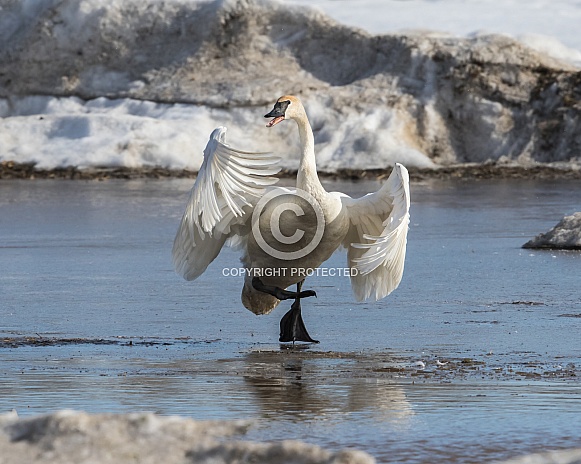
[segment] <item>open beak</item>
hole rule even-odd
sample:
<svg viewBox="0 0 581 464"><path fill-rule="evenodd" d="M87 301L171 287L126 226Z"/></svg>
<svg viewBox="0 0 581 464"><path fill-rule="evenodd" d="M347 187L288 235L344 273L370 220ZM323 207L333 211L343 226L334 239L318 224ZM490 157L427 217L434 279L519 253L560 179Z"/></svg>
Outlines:
<svg viewBox="0 0 581 464"><path fill-rule="evenodd" d="M286 105L281 105L280 102L277 102L272 110L263 117L268 118L273 118L267 125L267 127L271 127L279 123L285 119L285 115Z"/></svg>
<svg viewBox="0 0 581 464"><path fill-rule="evenodd" d="M285 119L284 116L280 116L274 118L268 123L266 127L271 127L279 123Z"/></svg>

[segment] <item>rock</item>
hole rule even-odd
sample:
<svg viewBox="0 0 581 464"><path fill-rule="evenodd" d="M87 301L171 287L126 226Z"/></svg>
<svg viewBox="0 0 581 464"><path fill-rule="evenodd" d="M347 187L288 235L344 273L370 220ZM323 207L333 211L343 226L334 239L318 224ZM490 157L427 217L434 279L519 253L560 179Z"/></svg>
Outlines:
<svg viewBox="0 0 581 464"><path fill-rule="evenodd" d="M581 250L581 212L577 212L572 215L564 217L557 225L547 232L539 234L534 238L523 245L523 248L543 248L558 249Z"/></svg>
<svg viewBox="0 0 581 464"><path fill-rule="evenodd" d="M212 421L196 421L186 418L157 416L149 413L119 415L111 414L91 415L83 412L61 411L53 414L21 419L13 412L0 416L0 464L109 464L128 463L151 464L190 464L201 463L224 464L228 463L357 464L371 464L376 461L364 452L350 450L331 452L317 446L295 441L260 443L236 440L231 437L245 433L250 424L242 422Z"/></svg>

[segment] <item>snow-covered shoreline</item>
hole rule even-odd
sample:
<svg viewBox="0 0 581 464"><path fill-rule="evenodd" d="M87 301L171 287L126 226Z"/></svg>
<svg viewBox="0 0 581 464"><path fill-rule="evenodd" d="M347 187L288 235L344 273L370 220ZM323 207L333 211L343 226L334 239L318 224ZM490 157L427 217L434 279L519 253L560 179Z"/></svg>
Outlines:
<svg viewBox="0 0 581 464"><path fill-rule="evenodd" d="M119 414L89 414L82 412L65 410L49 414L20 419L15 412L0 415L0 443L3 447L0 462L8 462L12 464L59 463L67 462L108 464L131 461L144 464L163 462L167 464L254 462L258 463L361 464L374 464L377 460L363 451L348 449L333 452L314 445L296 440L275 441L260 443L239 439L252 424L241 421L195 421L191 419L178 417L165 417L149 413ZM581 457L581 449L570 449L515 457L504 462L508 464L550 464L554 463L571 464L577 463Z"/></svg>
<svg viewBox="0 0 581 464"><path fill-rule="evenodd" d="M573 0L505 0L501 2L494 0L348 0L282 0L289 3L315 6L339 22L351 26L361 28L373 34L392 34L428 33L452 37L473 37L484 34L501 34L516 39L520 42L538 51L577 65L581 67L581 36L578 32L581 21L581 5Z"/></svg>
<svg viewBox="0 0 581 464"><path fill-rule="evenodd" d="M107 167L183 169L198 170L209 133L218 125L228 126L227 142L240 149L277 152L285 169L296 169L298 158L296 130L290 123L266 130L263 115L281 94L296 93L303 99L314 129L319 169L325 171L385 169L399 161L410 167L429 168L466 163L496 163L527 167L542 164L577 167L581 161L581 107L579 91L581 72L574 66L538 52L506 36L479 35L469 38L456 38L432 33L376 36L335 22L318 10L271 0L230 0L203 2L176 0L165 2L70 0L62 2L11 2L2 6L4 27L0 49L0 161L35 164L38 169Z"/></svg>
<svg viewBox="0 0 581 464"><path fill-rule="evenodd" d="M180 464L191 463L232 463L236 462L334 464L372 464L376 461L367 453L355 450L329 451L317 446L294 440L265 443L244 441L239 438L251 424L243 421L196 421L187 418L158 416L151 413L90 415L86 413L66 410L46 415L20 419L15 412L0 415L0 444L2 448L1 463L61 463L66 462L107 464L120 462Z"/></svg>

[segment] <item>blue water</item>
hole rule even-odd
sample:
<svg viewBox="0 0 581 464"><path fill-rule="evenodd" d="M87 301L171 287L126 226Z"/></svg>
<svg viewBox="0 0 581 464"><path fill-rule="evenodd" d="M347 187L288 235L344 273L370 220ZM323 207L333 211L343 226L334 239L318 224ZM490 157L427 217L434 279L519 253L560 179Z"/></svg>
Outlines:
<svg viewBox="0 0 581 464"><path fill-rule="evenodd" d="M241 278L223 276L223 269L239 265L237 253L226 249L197 282L184 282L171 270L170 247L192 181L139 181L12 181L0 183L0 340L13 340L0 348L0 412L15 409L22 416L69 408L98 412L152 411L204 419L252 419L255 425L244 439L259 440L297 438L332 448L354 447L368 451L381 462L480 462L535 451L581 446L581 387L578 377L581 354L581 253L520 249L529 238L554 226L564 215L581 210L581 190L576 182L492 181L434 181L412 184L412 217L405 274L399 289L380 303L354 303L347 278L312 277L305 286L316 290L319 298L304 302L304 315L310 334L322 343L303 350L284 350L278 343L278 324L286 306L263 318L253 315L240 304ZM357 195L378 188L375 182L327 182L327 188ZM345 266L344 253L333 255L327 267ZM68 343L38 343L67 337L81 339Z"/></svg>

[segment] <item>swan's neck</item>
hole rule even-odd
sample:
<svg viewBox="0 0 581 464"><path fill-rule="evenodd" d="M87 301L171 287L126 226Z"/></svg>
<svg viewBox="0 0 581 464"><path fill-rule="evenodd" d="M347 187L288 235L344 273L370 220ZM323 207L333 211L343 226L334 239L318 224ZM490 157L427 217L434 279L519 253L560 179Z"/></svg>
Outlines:
<svg viewBox="0 0 581 464"><path fill-rule="evenodd" d="M314 144L314 136L307 117L305 114L304 117L296 120L298 127L302 152L297 177L297 187L304 190L317 197L326 193L319 180L316 166Z"/></svg>

